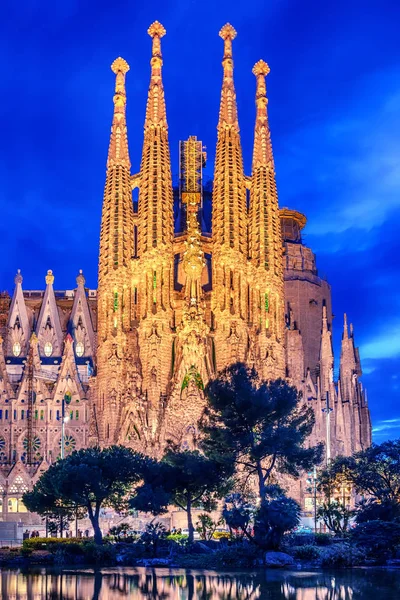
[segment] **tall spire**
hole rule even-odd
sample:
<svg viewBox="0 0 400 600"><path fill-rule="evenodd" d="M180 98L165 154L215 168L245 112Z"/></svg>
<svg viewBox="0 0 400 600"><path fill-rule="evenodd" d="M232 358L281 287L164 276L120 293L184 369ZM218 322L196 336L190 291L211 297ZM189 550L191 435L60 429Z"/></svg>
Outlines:
<svg viewBox="0 0 400 600"><path fill-rule="evenodd" d="M130 67L123 58L117 58L110 66L116 77L114 100L114 112L111 130L111 135L107 163L107 171L102 214L100 242L99 271L99 289L103 280L112 270L121 269L128 270L133 251L133 219L132 196L130 178L130 163L127 137L125 76Z"/></svg>
<svg viewBox="0 0 400 600"><path fill-rule="evenodd" d="M254 141L249 222L249 253L254 266L264 266L272 274L282 279L283 275L281 231L277 190L275 178L274 165L270 132L269 128L267 110L268 100L266 94L265 76L271 71L266 62L260 60L254 66L253 73L256 77L256 117Z"/></svg>
<svg viewBox="0 0 400 600"><path fill-rule="evenodd" d="M147 251L160 246L172 246L173 232L173 201L171 168L164 91L161 72L162 67L161 40L167 30L156 20L147 30L152 40L151 75L144 128L144 140L141 164L140 183L139 209L138 253L141 258Z"/></svg>
<svg viewBox="0 0 400 600"><path fill-rule="evenodd" d="M236 35L236 31L230 24L226 24L221 30L219 34L224 41L223 70L223 78L218 126L217 128L218 134L214 175L212 225L214 246L216 250L221 247L235 249L247 257L247 222L246 187L243 169L243 162L237 112L236 97L233 78L232 42Z"/></svg>
<svg viewBox="0 0 400 600"><path fill-rule="evenodd" d="M253 272L251 287L253 291L252 320L255 326L260 329L259 344L261 358L266 357L261 362L264 377L282 377L285 371L284 359L284 285L281 228L271 140L268 122L265 78L270 70L266 62L260 60L254 66L253 73L256 77L256 115L250 197L249 222L249 251Z"/></svg>

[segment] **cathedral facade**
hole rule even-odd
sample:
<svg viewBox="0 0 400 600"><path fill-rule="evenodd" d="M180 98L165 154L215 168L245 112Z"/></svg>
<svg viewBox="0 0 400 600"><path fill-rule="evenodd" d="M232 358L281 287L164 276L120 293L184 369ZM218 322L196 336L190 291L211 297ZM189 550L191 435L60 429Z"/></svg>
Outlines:
<svg viewBox="0 0 400 600"><path fill-rule="evenodd" d="M209 379L231 363L241 361L256 368L262 379L284 378L300 390L303 402L314 408L316 420L311 442L324 441L330 456L355 452L371 444L371 427L365 392L360 381L361 367L352 329L344 319L339 375L335 382L333 369L331 289L327 282L319 277L314 254L301 240L306 217L294 210L279 208L267 107L266 78L270 67L261 60L254 65L256 110L252 170L250 176L244 173L233 71L232 43L237 33L229 23L219 31L223 42L223 73L212 196L207 224L207 199L202 186L202 171L205 158L202 143L193 136L180 144L180 191L173 189L162 68L161 38L166 34L162 24L154 22L147 31L152 39L151 72L145 119L142 159L139 173L132 172L128 148L125 78L130 66L120 57L111 64L115 79L114 107L102 212L97 290L87 289L81 271L72 290L56 291L52 270L47 271L45 290L24 291L22 273L17 273L12 297L5 293L0 296L0 484L2 519L13 519L25 510L20 498L48 466L62 455L91 444L107 445L119 443L158 457L169 438L190 449L204 405L203 389ZM132 189L139 188L138 203L132 202Z"/></svg>

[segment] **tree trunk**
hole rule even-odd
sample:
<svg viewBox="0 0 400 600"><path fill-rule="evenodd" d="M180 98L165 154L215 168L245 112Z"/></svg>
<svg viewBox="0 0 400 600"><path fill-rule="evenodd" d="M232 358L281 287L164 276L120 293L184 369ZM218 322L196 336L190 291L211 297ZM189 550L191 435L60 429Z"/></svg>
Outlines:
<svg viewBox="0 0 400 600"><path fill-rule="evenodd" d="M263 504L265 500L265 489L264 476L261 464L261 462L257 462L257 472L259 483L259 492L260 500L261 504Z"/></svg>
<svg viewBox="0 0 400 600"><path fill-rule="evenodd" d="M96 505L95 511L93 511L91 504L88 504L88 513L94 532L94 539L95 543L101 545L102 543L102 533L99 524L99 520L100 506Z"/></svg>
<svg viewBox="0 0 400 600"><path fill-rule="evenodd" d="M188 539L189 544L193 543L194 539L194 529L192 519L191 508L192 508L191 504L191 500L192 499L188 498L187 503L187 509L186 507L187 513L187 518L189 534Z"/></svg>

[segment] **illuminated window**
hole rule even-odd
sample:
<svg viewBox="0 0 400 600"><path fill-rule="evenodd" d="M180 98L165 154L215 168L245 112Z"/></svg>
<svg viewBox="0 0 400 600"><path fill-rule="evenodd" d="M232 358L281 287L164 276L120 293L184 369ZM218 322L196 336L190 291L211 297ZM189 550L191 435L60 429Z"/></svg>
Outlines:
<svg viewBox="0 0 400 600"><path fill-rule="evenodd" d="M84 353L84 345L81 341L77 343L75 349L76 350L76 354L78 357L82 357Z"/></svg>
<svg viewBox="0 0 400 600"><path fill-rule="evenodd" d="M20 342L15 342L13 345L13 352L14 356L19 357L21 353L21 346Z"/></svg>
<svg viewBox="0 0 400 600"><path fill-rule="evenodd" d="M53 347L51 342L46 342L44 346L44 353L46 357L50 357L51 356L53 351Z"/></svg>

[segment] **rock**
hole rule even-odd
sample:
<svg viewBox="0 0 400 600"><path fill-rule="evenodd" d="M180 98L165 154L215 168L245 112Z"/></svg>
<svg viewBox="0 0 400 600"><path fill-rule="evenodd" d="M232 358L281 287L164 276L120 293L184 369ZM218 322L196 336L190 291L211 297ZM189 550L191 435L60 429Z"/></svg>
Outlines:
<svg viewBox="0 0 400 600"><path fill-rule="evenodd" d="M196 554L213 554L214 550L205 544L201 542L195 542L192 547L192 552Z"/></svg>
<svg viewBox="0 0 400 600"><path fill-rule="evenodd" d="M277 552L269 551L271 552L266 552L265 557L265 566L272 568L295 567L296 564L293 558L289 555L285 553L281 552Z"/></svg>
<svg viewBox="0 0 400 600"><path fill-rule="evenodd" d="M144 558L146 559L141 559L136 562L137 566L152 567L170 567L172 562L171 559L167 558Z"/></svg>

